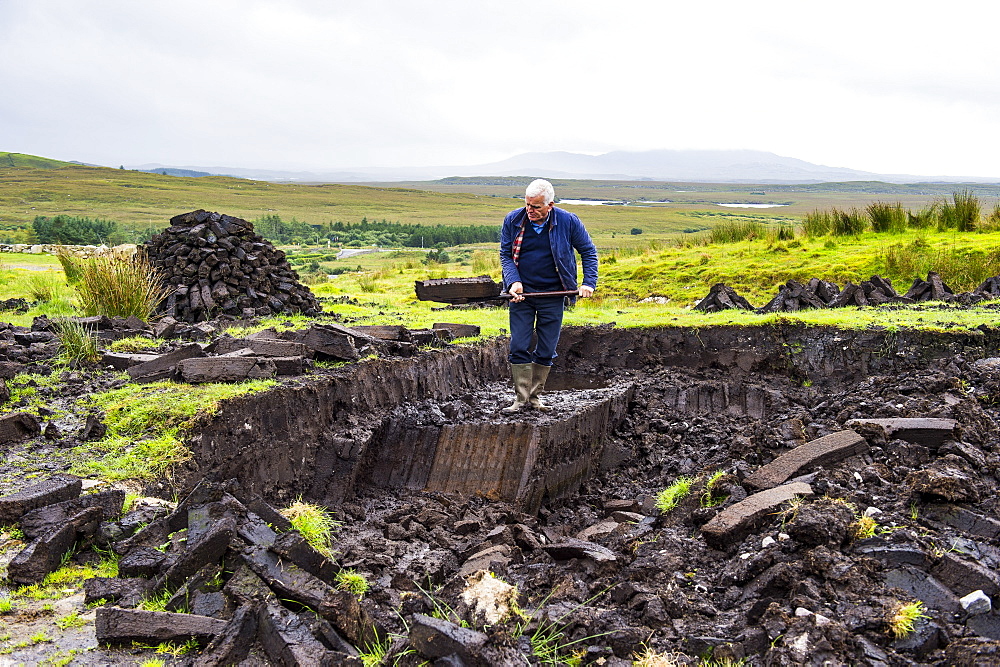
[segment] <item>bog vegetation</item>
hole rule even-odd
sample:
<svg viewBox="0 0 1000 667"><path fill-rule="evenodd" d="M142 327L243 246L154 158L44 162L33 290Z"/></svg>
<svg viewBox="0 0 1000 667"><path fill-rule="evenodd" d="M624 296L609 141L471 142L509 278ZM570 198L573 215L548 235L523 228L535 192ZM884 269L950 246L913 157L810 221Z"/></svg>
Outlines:
<svg viewBox="0 0 1000 667"><path fill-rule="evenodd" d="M937 303L898 309L830 309L763 315L742 311L705 314L690 309L716 283L728 284L757 306L767 302L785 281L820 278L838 283L860 282L877 273L893 281L900 292L933 269L956 291L970 290L1000 271L1000 209L975 191L962 190L920 199L903 187L899 200L858 202L859 193L830 193L818 185L800 195L804 201L830 203L825 207L778 214L706 210L711 201L747 197L709 184L678 206L666 201L666 184L641 184L645 189L637 206L576 206L591 231L600 252L600 282L594 298L580 300L566 315L566 324L697 327L704 325L763 324L790 321L846 327L972 328L994 324L996 311L988 305L960 310ZM193 179L76 167L15 172L48 196L32 195L36 210L29 222L12 214L10 179L0 183L0 235L43 232L63 240L111 239L123 230L137 238L160 231L170 216L196 207L197 197L210 196L208 207L256 221L258 231L284 244L290 263L331 311L348 324L398 324L423 329L442 319L438 304L415 300L414 280L485 275L501 278L495 236L502 215L518 204L509 197L523 181L481 186L478 195L352 186L285 186L226 178ZM70 368L91 365L101 350L91 330L66 324L66 316L90 314L149 317L161 295L156 277L140 259L110 258L95 260L6 253L0 257L0 299L23 298L31 303L27 312L0 312L0 319L26 326L41 314L60 321L61 363ZM73 470L110 478L153 478L190 455L183 443L185 431L198 417L212 413L223 398L266 390L270 385L178 387L168 384L126 388L88 398L109 415L109 434L91 445ZM448 321L480 325L484 338L504 334L508 325L503 309L448 310ZM51 379L34 376L11 382L14 399L31 411L42 404L31 397ZM270 326L282 329L307 325L304 317L284 316L227 332L239 337ZM564 195L599 197L601 183L559 182ZM156 340L123 340L116 349L152 349ZM338 259L339 246L381 250ZM60 179L41 179L39 172L64 172ZM118 218L126 207L139 221ZM440 188L466 187L464 182L436 184ZM608 184L621 191L639 185ZM258 208L247 213L248 200Z"/></svg>

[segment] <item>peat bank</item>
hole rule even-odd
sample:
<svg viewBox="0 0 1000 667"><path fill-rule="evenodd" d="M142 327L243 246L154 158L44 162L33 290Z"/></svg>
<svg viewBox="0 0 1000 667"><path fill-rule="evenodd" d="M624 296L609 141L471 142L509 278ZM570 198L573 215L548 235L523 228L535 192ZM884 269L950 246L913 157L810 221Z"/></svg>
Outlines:
<svg viewBox="0 0 1000 667"><path fill-rule="evenodd" d="M689 329L567 328L547 390L552 412L499 413L508 396L505 340L429 351L406 358L378 359L287 382L265 393L230 400L188 440L194 457L178 470L175 484L192 495L176 510L114 547L124 560L174 531L143 539L156 522L172 520L191 535L147 576L186 589L189 602L213 595L198 608L219 623L202 633L198 664L361 664L358 652L382 646L385 664L497 665L558 664L628 665L642 654L672 655L673 664L818 665L1000 665L1000 536L996 407L1000 402L1000 330L945 332L849 330L791 325ZM247 517L267 517L298 498L330 507L339 521L327 565L317 565ZM337 571L363 572L372 586L360 599L332 592ZM233 522L221 538L192 557L211 532L208 517ZM903 605L917 602L921 611L906 632L892 620ZM689 486L668 510L658 494L680 480ZM212 586L201 568L218 569ZM102 647L91 655L118 656Z"/></svg>

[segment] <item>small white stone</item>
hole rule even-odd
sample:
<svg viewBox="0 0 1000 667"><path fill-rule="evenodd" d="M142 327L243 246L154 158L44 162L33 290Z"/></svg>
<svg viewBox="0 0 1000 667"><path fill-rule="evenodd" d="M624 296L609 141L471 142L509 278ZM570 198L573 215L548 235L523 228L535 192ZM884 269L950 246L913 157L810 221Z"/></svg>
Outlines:
<svg viewBox="0 0 1000 667"><path fill-rule="evenodd" d="M829 618L817 613L814 617L815 622L818 627L822 627L828 625L833 622Z"/></svg>
<svg viewBox="0 0 1000 667"><path fill-rule="evenodd" d="M861 475L856 471L853 474L854 478L859 482L863 482L863 479Z"/></svg>
<svg viewBox="0 0 1000 667"><path fill-rule="evenodd" d="M879 508L870 506L865 509L864 514L865 517L871 517L884 513Z"/></svg>
<svg viewBox="0 0 1000 667"><path fill-rule="evenodd" d="M802 607L795 608L794 615L797 617L807 617L813 615L813 612L807 609Z"/></svg>
<svg viewBox="0 0 1000 667"><path fill-rule="evenodd" d="M753 555L749 553L745 553L740 555L740 558L744 560L748 559Z"/></svg>
<svg viewBox="0 0 1000 667"><path fill-rule="evenodd" d="M776 543L776 540L770 536L768 536L763 539L761 544L762 548L766 548Z"/></svg>
<svg viewBox="0 0 1000 667"><path fill-rule="evenodd" d="M971 615L975 615L989 613L992 609L991 599L980 589L968 594L959 600L964 610Z"/></svg>
<svg viewBox="0 0 1000 667"><path fill-rule="evenodd" d="M789 535L785 533L782 532L778 534L778 540L781 541L785 541L791 539Z"/></svg>

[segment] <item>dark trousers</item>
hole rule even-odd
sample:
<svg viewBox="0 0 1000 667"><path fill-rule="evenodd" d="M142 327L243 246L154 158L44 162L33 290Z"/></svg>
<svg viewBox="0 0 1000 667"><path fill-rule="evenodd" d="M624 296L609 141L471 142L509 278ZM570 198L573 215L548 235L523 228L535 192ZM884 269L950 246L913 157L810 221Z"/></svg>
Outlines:
<svg viewBox="0 0 1000 667"><path fill-rule="evenodd" d="M535 363L546 366L551 366L556 355L556 348L559 338L563 316L564 304L563 297L528 298L521 302L509 304L509 318L511 335L509 361L513 364ZM533 334L537 334L537 340L533 352L531 349Z"/></svg>

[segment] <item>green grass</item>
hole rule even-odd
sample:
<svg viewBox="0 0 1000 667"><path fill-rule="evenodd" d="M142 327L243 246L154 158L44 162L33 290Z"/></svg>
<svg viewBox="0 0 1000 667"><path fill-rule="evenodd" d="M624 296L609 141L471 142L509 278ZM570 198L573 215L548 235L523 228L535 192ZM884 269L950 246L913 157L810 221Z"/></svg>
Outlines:
<svg viewBox="0 0 1000 667"><path fill-rule="evenodd" d="M81 618L78 610L74 610L73 612L56 620L55 623L60 629L66 629L76 627L82 627L86 624L85 620Z"/></svg>
<svg viewBox="0 0 1000 667"><path fill-rule="evenodd" d="M355 570L349 568L344 569L337 573L335 580L337 588L347 591L360 597L366 593L369 589L370 585L366 577Z"/></svg>
<svg viewBox="0 0 1000 667"><path fill-rule="evenodd" d="M81 398L82 408L95 408L104 411L108 432L105 438L95 443L86 443L80 447L81 455L71 470L76 474L112 480L131 479L154 479L166 473L171 467L188 459L191 453L183 442L184 434L197 423L214 415L224 400L268 390L277 384L274 380L254 380L241 383L219 383L194 386L166 381L140 385L130 384L118 389Z"/></svg>
<svg viewBox="0 0 1000 667"><path fill-rule="evenodd" d="M888 620L889 631L892 636L898 639L903 638L909 635L914 631L916 622L920 619L926 619L930 617L925 614L926 608L923 602L918 601L907 603L900 603L890 614Z"/></svg>
<svg viewBox="0 0 1000 667"><path fill-rule="evenodd" d="M149 352L159 348L159 343L149 338L141 336L132 336L113 341L107 348L110 352L130 353Z"/></svg>
<svg viewBox="0 0 1000 667"><path fill-rule="evenodd" d="M659 511L664 514L672 510L677 507L682 499L689 495L696 480L693 477L683 476L677 479L657 495L656 502L656 506Z"/></svg>
<svg viewBox="0 0 1000 667"><path fill-rule="evenodd" d="M150 319L159 303L166 297L166 290L161 284L160 275L153 268L144 255L140 253L132 257L112 255L97 255L89 258L81 264L79 281L75 284L84 315L102 315L127 318L133 316L145 321Z"/></svg>
<svg viewBox="0 0 1000 667"><path fill-rule="evenodd" d="M21 599L40 600L58 600L72 595L81 590L85 580L95 577L106 577L117 576L117 564L112 565L103 561L97 565L79 565L71 563L65 563L59 569L46 575L42 582L23 586L12 590L10 594L10 599L15 600Z"/></svg>
<svg viewBox="0 0 1000 667"><path fill-rule="evenodd" d="M75 368L95 363L101 359L96 336L90 329L73 320L62 318L55 321L55 332L59 339L60 346L58 359L63 364Z"/></svg>
<svg viewBox="0 0 1000 667"><path fill-rule="evenodd" d="M326 509L318 505L306 503L300 499L280 512L292 523L292 525L311 546L326 557L331 559L335 556L331 547L333 530L339 525L330 515ZM351 579L355 585L359 585L355 579Z"/></svg>

